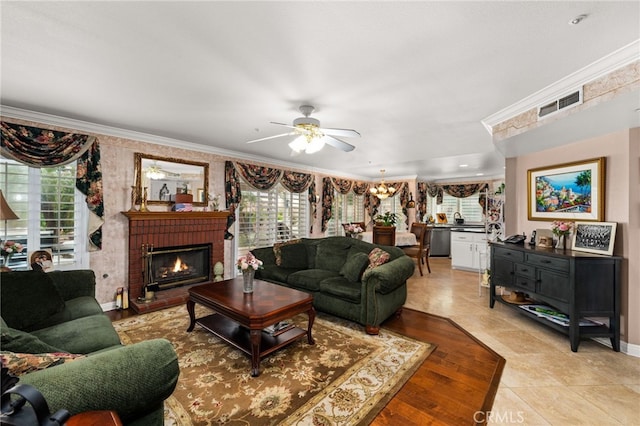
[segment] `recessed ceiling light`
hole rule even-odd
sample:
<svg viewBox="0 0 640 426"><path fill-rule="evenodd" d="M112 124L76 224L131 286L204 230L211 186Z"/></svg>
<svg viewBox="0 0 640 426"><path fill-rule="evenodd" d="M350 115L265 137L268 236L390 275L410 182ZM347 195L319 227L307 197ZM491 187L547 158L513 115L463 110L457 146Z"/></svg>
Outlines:
<svg viewBox="0 0 640 426"><path fill-rule="evenodd" d="M483 173L476 173L476 176L482 176L485 174Z"/></svg>
<svg viewBox="0 0 640 426"><path fill-rule="evenodd" d="M583 21L589 15L585 14L580 14L582 15L579 15L570 20L569 23L571 25L577 25Z"/></svg>
<svg viewBox="0 0 640 426"><path fill-rule="evenodd" d="M468 167L468 164L460 164L459 167L464 168L464 167Z"/></svg>

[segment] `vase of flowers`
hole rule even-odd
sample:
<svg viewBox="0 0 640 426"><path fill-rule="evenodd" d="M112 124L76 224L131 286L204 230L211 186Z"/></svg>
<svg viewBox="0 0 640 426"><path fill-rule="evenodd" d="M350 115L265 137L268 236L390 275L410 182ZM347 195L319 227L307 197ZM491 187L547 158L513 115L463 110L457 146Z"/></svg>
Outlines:
<svg viewBox="0 0 640 426"><path fill-rule="evenodd" d="M237 267L238 271L242 272L243 276L243 293L253 293L253 288L255 271L262 268L263 262L255 257L250 251L247 255L240 257L237 262Z"/></svg>
<svg viewBox="0 0 640 426"><path fill-rule="evenodd" d="M558 236L558 240L555 248L566 250L566 241L571 232L573 226L573 222L557 221L553 221L551 227L552 231L554 235Z"/></svg>
<svg viewBox="0 0 640 426"><path fill-rule="evenodd" d="M356 224L349 224L345 225L345 231L346 235L352 238L357 238L363 231L362 227L360 225Z"/></svg>
<svg viewBox="0 0 640 426"><path fill-rule="evenodd" d="M21 253L24 249L23 245L17 242L8 240L3 242L0 246L0 254L2 257L3 261L2 265L0 265L2 269L6 270L10 270L8 267L9 261L15 253Z"/></svg>

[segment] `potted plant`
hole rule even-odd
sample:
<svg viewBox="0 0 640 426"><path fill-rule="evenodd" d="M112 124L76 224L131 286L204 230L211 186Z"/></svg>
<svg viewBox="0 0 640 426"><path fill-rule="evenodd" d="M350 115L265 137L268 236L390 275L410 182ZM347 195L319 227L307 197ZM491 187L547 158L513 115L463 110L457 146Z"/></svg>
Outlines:
<svg viewBox="0 0 640 426"><path fill-rule="evenodd" d="M388 211L383 214L377 215L375 218L376 224L379 226L395 226L397 222L398 218L397 214Z"/></svg>

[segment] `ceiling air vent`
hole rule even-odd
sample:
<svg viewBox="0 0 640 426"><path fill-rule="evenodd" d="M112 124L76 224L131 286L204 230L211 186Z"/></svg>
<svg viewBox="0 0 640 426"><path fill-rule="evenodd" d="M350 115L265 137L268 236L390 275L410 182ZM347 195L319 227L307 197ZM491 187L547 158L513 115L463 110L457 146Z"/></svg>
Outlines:
<svg viewBox="0 0 640 426"><path fill-rule="evenodd" d="M567 95L553 101L543 106L539 107L538 116L539 119L543 118L567 108L579 105L582 103L582 88L581 88Z"/></svg>

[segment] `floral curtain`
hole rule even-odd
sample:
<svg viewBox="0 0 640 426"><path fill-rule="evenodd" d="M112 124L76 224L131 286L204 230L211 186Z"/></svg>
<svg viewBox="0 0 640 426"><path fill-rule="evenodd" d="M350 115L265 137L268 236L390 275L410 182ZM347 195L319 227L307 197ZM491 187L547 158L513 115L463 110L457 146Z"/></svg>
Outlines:
<svg viewBox="0 0 640 426"><path fill-rule="evenodd" d="M378 213L378 209L382 201L376 196L369 192L365 196L364 203L364 207L368 214L370 218L374 219L377 213Z"/></svg>
<svg viewBox="0 0 640 426"><path fill-rule="evenodd" d="M354 182L352 188L353 192L357 195L362 195L366 194L369 190L369 184L366 182Z"/></svg>
<svg viewBox="0 0 640 426"><path fill-rule="evenodd" d="M227 219L227 227L224 238L230 240L234 238L233 234L231 234L229 230L235 221L235 211L241 200L240 180L236 169L232 161L225 161L225 198L226 206L230 213Z"/></svg>
<svg viewBox="0 0 640 426"><path fill-rule="evenodd" d="M347 194L351 189L353 185L353 181L347 180L345 179L331 178L331 182L332 182L335 189L342 194Z"/></svg>
<svg viewBox="0 0 640 426"><path fill-rule="evenodd" d="M443 185L442 187L445 192L452 196L459 198L465 198L485 189L489 187L487 183L477 183L475 184L470 184L448 185Z"/></svg>
<svg viewBox="0 0 640 426"><path fill-rule="evenodd" d="M312 222L310 229L310 233L313 233L313 225L317 216L317 199L316 186L315 179L312 179L311 183L308 189L308 200L310 204L311 208L311 212Z"/></svg>
<svg viewBox="0 0 640 426"><path fill-rule="evenodd" d="M400 192L399 193L401 203L402 211L406 219L405 220L406 225L408 230L408 224L409 226L408 210L407 206L409 199L409 189L408 182L407 184L406 182L402 184L400 191L396 191L396 193Z"/></svg>
<svg viewBox="0 0 640 426"><path fill-rule="evenodd" d="M87 205L90 211L89 230L89 250L98 250L102 249L102 235L101 228L104 221L104 210L99 145L97 139L93 136L57 131L28 126L9 123L2 121L0 127L2 135L1 145L1 152L5 156L32 167L50 167L64 165L77 160L76 186L86 197Z"/></svg>
<svg viewBox="0 0 640 426"><path fill-rule="evenodd" d="M279 169L262 166L253 165L241 163L236 163L237 168L244 179L251 185L257 189L264 190L269 190L277 183L280 178L282 171Z"/></svg>
<svg viewBox="0 0 640 426"><path fill-rule="evenodd" d="M322 220L321 231L326 233L327 227L327 222L331 219L332 215L333 189L332 178L328 177L324 177L322 181L323 186L322 191Z"/></svg>
<svg viewBox="0 0 640 426"><path fill-rule="evenodd" d="M295 193L300 193L308 189L311 184L314 183L314 175L304 173L289 171L284 171L280 181L283 186L288 190Z"/></svg>
<svg viewBox="0 0 640 426"><path fill-rule="evenodd" d="M422 222L425 215L427 211L427 186L426 182L417 182L417 198L416 202L417 206L417 213L416 222Z"/></svg>

